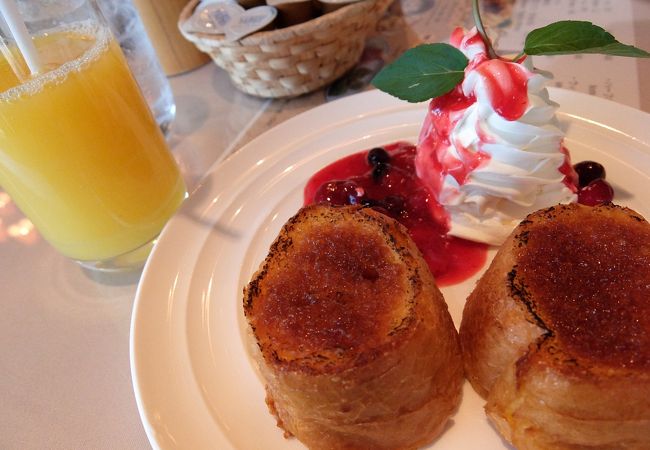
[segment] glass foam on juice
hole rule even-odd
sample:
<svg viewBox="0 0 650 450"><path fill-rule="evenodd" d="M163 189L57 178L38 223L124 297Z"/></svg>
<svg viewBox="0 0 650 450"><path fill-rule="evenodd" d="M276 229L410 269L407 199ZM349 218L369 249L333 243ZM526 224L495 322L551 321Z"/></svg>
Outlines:
<svg viewBox="0 0 650 450"><path fill-rule="evenodd" d="M153 117L128 68L119 47L106 28L88 22L40 34L33 39L45 66L41 73L21 82L10 67L10 61L3 57L0 63L0 184L48 241L64 255L98 268L119 268L119 263L111 263L150 244L185 197L186 189L178 168ZM141 255L140 262L146 257L147 250Z"/></svg>

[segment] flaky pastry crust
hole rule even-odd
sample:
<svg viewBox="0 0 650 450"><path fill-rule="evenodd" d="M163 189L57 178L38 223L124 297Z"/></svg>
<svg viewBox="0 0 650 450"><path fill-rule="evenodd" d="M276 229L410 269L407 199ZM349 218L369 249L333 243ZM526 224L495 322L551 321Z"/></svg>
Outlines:
<svg viewBox="0 0 650 450"><path fill-rule="evenodd" d="M466 375L477 392L487 399L486 412L498 431L518 449L650 449L650 226L637 212L610 204L594 207L572 204L553 207L531 214L514 230L466 302L460 329L460 337Z"/></svg>
<svg viewBox="0 0 650 450"><path fill-rule="evenodd" d="M457 335L445 303L424 260L403 227L397 222L369 208L315 205L304 208L287 222L271 247L270 253L244 291L244 310L257 345L253 351L266 384L267 402L282 428L312 449L414 449L431 441L440 434L459 403L462 383L462 364Z"/></svg>

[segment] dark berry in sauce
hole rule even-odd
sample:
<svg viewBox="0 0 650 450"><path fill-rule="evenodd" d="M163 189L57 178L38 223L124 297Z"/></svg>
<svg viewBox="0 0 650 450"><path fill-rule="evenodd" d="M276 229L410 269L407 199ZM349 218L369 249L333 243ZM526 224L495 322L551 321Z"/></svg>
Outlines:
<svg viewBox="0 0 650 450"><path fill-rule="evenodd" d="M388 164L390 161L390 156L384 148L380 147L372 148L368 153L367 159L369 166L375 167L380 164Z"/></svg>
<svg viewBox="0 0 650 450"><path fill-rule="evenodd" d="M599 179L606 179L606 173L604 167L600 164L594 161L583 161L574 165L574 169L578 175L579 179L579 188L583 188L590 184L593 181Z"/></svg>
<svg viewBox="0 0 650 450"><path fill-rule="evenodd" d="M372 167L372 177L374 182L378 183L381 179L387 172L389 167L390 157L388 153L385 149L380 147L377 147L370 150L367 157L368 164Z"/></svg>
<svg viewBox="0 0 650 450"><path fill-rule="evenodd" d="M383 207L383 203L381 201L367 197L364 197L360 202L361 205L371 207Z"/></svg>
<svg viewBox="0 0 650 450"><path fill-rule="evenodd" d="M387 164L379 163L373 168L372 173L373 180L376 184L380 182L382 177L386 174L388 170L388 166Z"/></svg>
<svg viewBox="0 0 650 450"><path fill-rule="evenodd" d="M389 195L382 200L374 199L367 196L362 199L360 203L364 206L371 207L380 212L396 219L400 218L404 212L405 204L404 199L398 195Z"/></svg>
<svg viewBox="0 0 650 450"><path fill-rule="evenodd" d="M388 195L383 201L383 206L388 212L391 216L395 218L399 218L402 214L404 210L405 206L405 202L402 196L396 195Z"/></svg>
<svg viewBox="0 0 650 450"><path fill-rule="evenodd" d="M583 188L578 191L578 203L590 206L595 206L599 204L610 202L613 200L614 192L610 184L606 181L602 179L596 179Z"/></svg>

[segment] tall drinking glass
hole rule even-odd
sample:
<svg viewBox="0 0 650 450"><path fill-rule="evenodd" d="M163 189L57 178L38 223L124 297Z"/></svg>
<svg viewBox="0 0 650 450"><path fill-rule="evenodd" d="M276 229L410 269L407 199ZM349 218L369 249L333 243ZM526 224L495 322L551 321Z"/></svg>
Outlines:
<svg viewBox="0 0 650 450"><path fill-rule="evenodd" d="M63 254L89 267L113 270L137 266L143 262L161 229L186 196L186 189L178 167L167 147L165 140L131 74L119 46L114 40L94 0L17 0L10 0L18 9L36 53L30 59L15 31L16 19L3 9L4 23L0 24L3 42L0 60L0 184L48 241Z"/></svg>
<svg viewBox="0 0 650 450"><path fill-rule="evenodd" d="M176 107L171 87L158 59L155 51L135 6L131 0L98 0L98 4L115 38L119 44L131 71L135 78L159 126L166 136L175 117Z"/></svg>

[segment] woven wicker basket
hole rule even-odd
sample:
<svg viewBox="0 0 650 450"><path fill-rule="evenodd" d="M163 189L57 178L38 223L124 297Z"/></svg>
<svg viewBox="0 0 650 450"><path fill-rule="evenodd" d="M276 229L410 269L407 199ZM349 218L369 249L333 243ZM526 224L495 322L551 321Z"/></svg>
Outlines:
<svg viewBox="0 0 650 450"><path fill-rule="evenodd" d="M227 42L223 36L182 31L183 35L201 50L209 54L217 65L227 71L236 87L251 95L274 98L298 96L315 90L333 81L342 75L357 62L363 50L366 36L373 30L377 22L393 0L362 0L347 5L335 11L297 25L270 31L257 32L234 42ZM190 17L199 0L193 0L180 12L179 25Z"/></svg>

